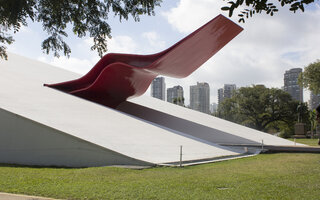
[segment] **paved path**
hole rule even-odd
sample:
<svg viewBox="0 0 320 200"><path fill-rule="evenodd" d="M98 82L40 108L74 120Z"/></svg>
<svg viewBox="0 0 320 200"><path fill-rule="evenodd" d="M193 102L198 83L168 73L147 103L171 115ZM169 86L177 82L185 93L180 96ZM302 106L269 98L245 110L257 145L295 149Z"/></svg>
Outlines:
<svg viewBox="0 0 320 200"><path fill-rule="evenodd" d="M34 196L20 195L16 194L2 193L0 191L0 200L55 200L51 198L39 197Z"/></svg>
<svg viewBox="0 0 320 200"><path fill-rule="evenodd" d="M263 145L264 152L265 151L278 153L276 152L280 152L303 153L320 153L320 146L307 146L309 145L303 146L281 146L267 145ZM251 144L219 144L223 146L236 147L249 147L262 148L262 146L261 145Z"/></svg>

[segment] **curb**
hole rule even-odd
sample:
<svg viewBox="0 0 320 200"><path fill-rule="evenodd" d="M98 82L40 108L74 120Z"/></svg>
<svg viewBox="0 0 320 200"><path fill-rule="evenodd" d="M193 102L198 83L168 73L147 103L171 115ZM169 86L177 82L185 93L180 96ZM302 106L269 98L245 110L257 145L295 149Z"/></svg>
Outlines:
<svg viewBox="0 0 320 200"><path fill-rule="evenodd" d="M33 196L26 195L20 194L16 194L6 193L0 192L0 200L58 200L56 199L43 197Z"/></svg>

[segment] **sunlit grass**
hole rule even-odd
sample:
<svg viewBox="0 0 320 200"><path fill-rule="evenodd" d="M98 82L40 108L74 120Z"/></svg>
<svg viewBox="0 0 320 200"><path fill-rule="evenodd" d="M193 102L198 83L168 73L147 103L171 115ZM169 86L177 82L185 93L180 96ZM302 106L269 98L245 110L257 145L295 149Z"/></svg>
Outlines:
<svg viewBox="0 0 320 200"><path fill-rule="evenodd" d="M305 144L311 146L319 146L318 143L318 139L296 139L296 142L299 143ZM291 139L288 140L294 141L295 140L291 138Z"/></svg>
<svg viewBox="0 0 320 200"><path fill-rule="evenodd" d="M75 169L43 168L15 167L0 166L0 192L19 193L65 199L319 199L320 193L320 154L282 154L264 154L253 157L216 163L180 168L173 168L163 167L140 170L124 169L112 167L106 167Z"/></svg>

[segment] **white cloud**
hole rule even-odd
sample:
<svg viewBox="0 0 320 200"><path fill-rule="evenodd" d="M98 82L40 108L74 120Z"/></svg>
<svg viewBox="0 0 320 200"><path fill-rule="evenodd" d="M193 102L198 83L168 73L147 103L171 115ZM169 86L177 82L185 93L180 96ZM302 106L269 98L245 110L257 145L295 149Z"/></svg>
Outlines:
<svg viewBox="0 0 320 200"><path fill-rule="evenodd" d="M285 70L296 67L303 67L319 58L320 46L320 20L320 8L316 7L312 10L308 10L304 13L298 13L294 14L288 11L286 7L272 17L264 14L260 15L256 15L252 18L247 19L246 24L239 24L244 27L244 31L229 43L207 62L191 75L192 79L188 77L183 85L185 90L189 90L190 79L195 81L190 84L196 84L196 81L204 81L209 83L211 88L211 101L217 101L217 89L227 83L234 83L238 86L248 86L254 84L264 84L269 87L281 87L283 84L283 75ZM220 8L228 3L224 1L201 0L197 1L189 0L181 0L177 7L171 9L170 11L163 14L171 25L177 30L183 33L190 33L217 15L221 13ZM171 82L170 79L168 85L175 85L174 80ZM234 21L238 20L235 15ZM309 98L305 96L304 99Z"/></svg>
<svg viewBox="0 0 320 200"><path fill-rule="evenodd" d="M72 71L80 74L84 74L88 72L100 59L96 52L89 51L85 58L73 57L68 58L64 56L60 56L59 58L55 57L41 56L37 58L40 61ZM112 38L112 39L108 41L108 52L123 53L135 53L137 46L131 37L127 36L117 36ZM82 49L87 49L89 50L93 43L93 38L88 38L77 44L77 48Z"/></svg>
<svg viewBox="0 0 320 200"><path fill-rule="evenodd" d="M179 4L174 8L167 12L162 13L167 19L170 24L176 29L181 32L186 33L193 31L198 28L206 22L221 13L220 9L224 2L223 1L203 0L196 0L198 1L190 0L180 0Z"/></svg>
<svg viewBox="0 0 320 200"><path fill-rule="evenodd" d="M125 35L118 35L120 36L115 36L108 40L107 42L107 46L108 52L119 53L133 53L137 51L137 46L136 42L132 39L132 37ZM90 48L93 44L93 40L92 38L88 38L83 42L85 42L86 48Z"/></svg>
<svg viewBox="0 0 320 200"><path fill-rule="evenodd" d="M147 39L147 40L149 44L153 49L153 51L160 51L164 49L165 47L165 43L162 39L161 41L160 38L158 34L154 31L149 31L151 32L146 32L142 33L142 37L146 39Z"/></svg>
<svg viewBox="0 0 320 200"><path fill-rule="evenodd" d="M30 28L26 26L22 25L21 26L19 31L20 33L35 34L35 32Z"/></svg>
<svg viewBox="0 0 320 200"><path fill-rule="evenodd" d="M49 58L42 56L37 58L37 60L56 66L60 67L61 68L81 74L85 74L86 73L94 66L95 62L96 61L86 59L82 59L71 57L69 58L62 56L58 58L54 57L55 58Z"/></svg>
<svg viewBox="0 0 320 200"><path fill-rule="evenodd" d="M137 50L137 45L136 43L131 37L127 36L116 36L114 37L108 41L108 52L123 53L135 53Z"/></svg>

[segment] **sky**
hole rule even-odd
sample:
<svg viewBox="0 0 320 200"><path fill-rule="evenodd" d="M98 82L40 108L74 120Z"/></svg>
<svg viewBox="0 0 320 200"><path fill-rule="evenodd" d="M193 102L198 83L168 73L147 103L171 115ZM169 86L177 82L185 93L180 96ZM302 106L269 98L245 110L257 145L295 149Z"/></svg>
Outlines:
<svg viewBox="0 0 320 200"><path fill-rule="evenodd" d="M268 87L282 88L283 84L283 76L286 70L293 68L302 68L320 58L320 4L317 2L307 7L305 12L299 11L295 14L289 11L288 7L280 8L279 12L272 17L266 14L256 15L252 18L247 19L245 23L238 23L238 18L236 13L230 19L244 28L241 33L198 69L188 77L180 79L165 77L167 88L179 85L183 87L187 106L189 102L189 87L199 82L207 82L210 87L210 103L217 102L217 90L225 84L235 84L239 87L263 84ZM134 22L133 18L126 21L119 21L118 17L111 14L108 21L112 29L112 39L108 41L108 52L138 54L150 54L159 52L171 46L216 16L222 14L229 18L227 12L221 11L220 7L227 6L227 1L219 0L163 0L161 7L155 8L156 16L141 16L139 22ZM41 49L41 42L48 36L42 29L41 24L35 23L29 23L27 27L23 27L18 33L14 34L15 42L8 47L8 51L34 59L78 73L84 74L90 70L100 59L97 53L90 50L92 39L88 37L78 38L69 31L69 37L65 39L71 48L72 52L69 58L62 56L55 58L53 54L45 55ZM305 101L309 99L309 92L305 89L304 96ZM145 94L150 95L150 89Z"/></svg>

